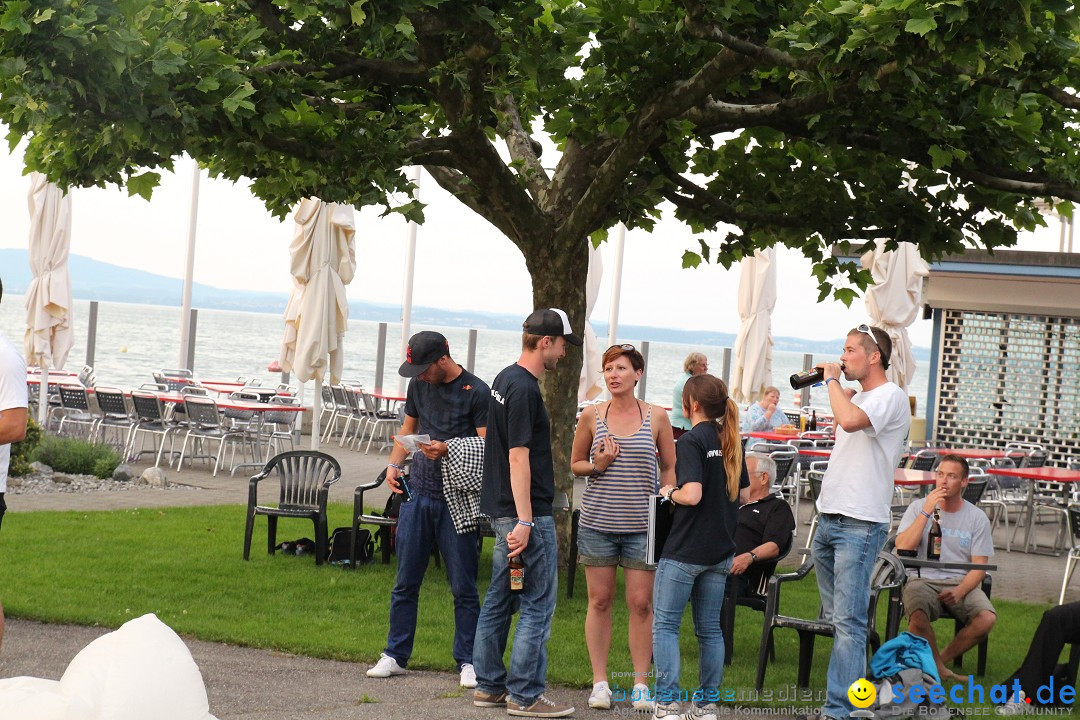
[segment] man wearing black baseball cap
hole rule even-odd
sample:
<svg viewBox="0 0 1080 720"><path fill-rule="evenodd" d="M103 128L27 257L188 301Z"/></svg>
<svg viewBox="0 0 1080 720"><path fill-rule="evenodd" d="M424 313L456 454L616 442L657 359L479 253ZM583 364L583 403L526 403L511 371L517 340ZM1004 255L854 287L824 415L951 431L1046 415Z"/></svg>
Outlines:
<svg viewBox="0 0 1080 720"><path fill-rule="evenodd" d="M566 344L582 345L581 337L573 333L565 311L557 309L541 309L532 313L523 323L523 349L519 360L499 373L492 385L484 459L481 511L493 519L496 537L491 581L476 627L475 667L478 679L473 704L480 707L506 707L508 716L563 717L574 713L574 707L546 699L543 693L546 685L547 643L556 600L558 552L552 508L554 496L554 479L549 420L538 382L545 371L553 370L566 352ZM510 590L508 558L519 556L526 567L523 587L518 593ZM520 609L508 672L503 663L511 617L517 605Z"/></svg>
<svg viewBox="0 0 1080 720"><path fill-rule="evenodd" d="M383 678L403 673L412 651L416 627L419 591L434 546L443 558L454 599L455 619L453 655L460 669L460 683L465 687L476 687L473 665L473 643L480 606L476 585L479 557L476 527L459 533L455 528L443 484L441 464L448 451L446 440L486 435L489 386L451 359L447 339L439 332L421 331L409 338L405 362L399 367L399 375L413 379L407 391L404 422L397 436L428 434L432 440L413 455L409 483L412 498L401 503L396 532L397 574L390 605L390 623L386 650L366 675ZM399 479L408 452L400 444L394 444L386 472L387 482L395 493L404 492Z"/></svg>

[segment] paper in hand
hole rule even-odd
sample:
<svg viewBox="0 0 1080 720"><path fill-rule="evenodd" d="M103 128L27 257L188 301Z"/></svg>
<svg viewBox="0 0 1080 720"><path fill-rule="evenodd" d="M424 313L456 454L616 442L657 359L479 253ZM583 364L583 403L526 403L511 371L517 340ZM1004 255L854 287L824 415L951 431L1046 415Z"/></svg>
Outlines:
<svg viewBox="0 0 1080 720"><path fill-rule="evenodd" d="M409 453L415 452L421 449L420 445L425 445L430 443L432 438L427 434L414 434L412 435L398 436L394 439Z"/></svg>

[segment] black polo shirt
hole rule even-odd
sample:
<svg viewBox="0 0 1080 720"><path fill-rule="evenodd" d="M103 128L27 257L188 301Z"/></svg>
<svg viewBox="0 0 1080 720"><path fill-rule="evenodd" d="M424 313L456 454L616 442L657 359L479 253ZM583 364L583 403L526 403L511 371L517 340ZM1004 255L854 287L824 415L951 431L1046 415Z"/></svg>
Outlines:
<svg viewBox="0 0 1080 720"><path fill-rule="evenodd" d="M793 540L795 521L790 507L781 495L776 494L745 504L739 509L738 522L735 533L736 555L749 552L763 543L771 541L777 544L782 555L788 549ZM748 588L754 590L759 586L762 576L771 576L775 569L777 563L776 559L753 563L743 575Z"/></svg>

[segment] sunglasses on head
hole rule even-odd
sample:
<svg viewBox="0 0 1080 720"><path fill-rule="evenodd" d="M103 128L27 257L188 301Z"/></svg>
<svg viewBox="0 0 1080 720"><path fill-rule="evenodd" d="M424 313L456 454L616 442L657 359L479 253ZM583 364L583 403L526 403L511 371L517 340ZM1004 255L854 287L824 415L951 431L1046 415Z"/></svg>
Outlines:
<svg viewBox="0 0 1080 720"><path fill-rule="evenodd" d="M865 324L861 324L856 328L858 332L864 333L870 337L876 347L880 350L880 346L876 338L871 329L869 325Z"/></svg>
<svg viewBox="0 0 1080 720"><path fill-rule="evenodd" d="M609 347L606 352L617 348L621 349L625 351L636 351L636 348L631 344L616 344Z"/></svg>

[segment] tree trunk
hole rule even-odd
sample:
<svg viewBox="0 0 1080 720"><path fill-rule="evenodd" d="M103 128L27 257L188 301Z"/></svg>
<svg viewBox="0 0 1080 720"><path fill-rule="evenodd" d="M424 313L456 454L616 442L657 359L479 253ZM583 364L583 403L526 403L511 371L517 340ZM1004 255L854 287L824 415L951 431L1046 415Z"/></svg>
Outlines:
<svg viewBox="0 0 1080 720"><path fill-rule="evenodd" d="M585 318L585 291L588 269L588 239L583 237L571 242L558 242L552 237L533 244L532 251L525 254L532 281L535 308L561 308L568 314L574 334L583 337ZM583 358L583 348L568 344L566 357L561 360L554 371L544 374L541 385L545 402L551 421L551 438L556 492L565 492L573 507L574 479L570 472L570 455L576 425L577 389ZM571 525L569 513L556 513L556 526L561 568L568 565Z"/></svg>

